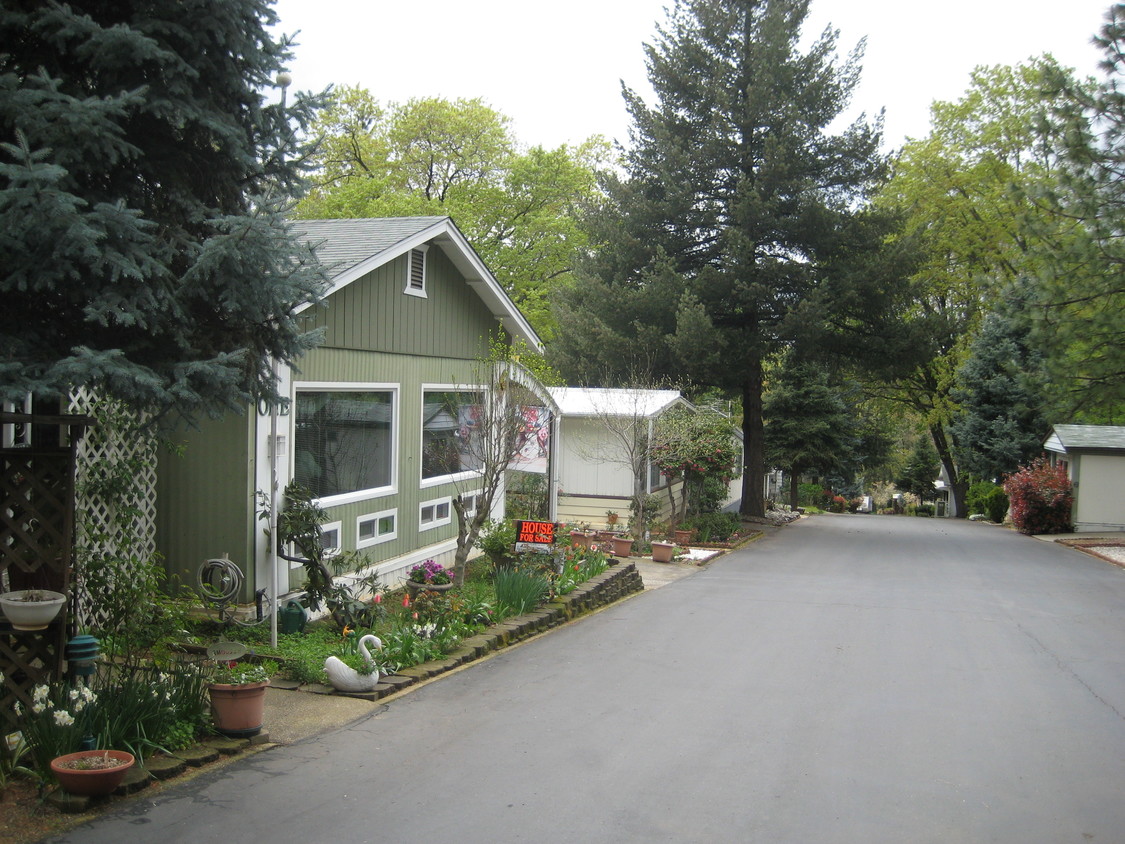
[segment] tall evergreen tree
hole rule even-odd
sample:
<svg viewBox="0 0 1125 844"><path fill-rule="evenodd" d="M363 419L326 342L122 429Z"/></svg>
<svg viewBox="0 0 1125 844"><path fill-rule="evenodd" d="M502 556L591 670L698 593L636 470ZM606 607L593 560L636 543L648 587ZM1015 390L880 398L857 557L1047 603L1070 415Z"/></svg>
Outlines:
<svg viewBox="0 0 1125 844"><path fill-rule="evenodd" d="M579 327L606 333L606 340L640 345L643 354L701 385L716 386L741 396L746 453L741 512L756 516L764 512L763 362L795 334L795 323L806 316L802 305L828 284L828 270L848 249L857 207L884 169L878 151L880 128L862 118L836 136L826 129L843 111L859 78L859 49L840 65L836 61L837 32L827 29L804 54L798 47L809 0L677 0L654 45L646 47L649 80L657 97L652 107L630 89L623 92L634 123L625 160L626 178L610 181L614 204L600 220L607 223L607 242L599 243L594 273L606 290L622 293L615 313L591 311L576 294L564 297L562 308ZM569 355L573 332L560 322L560 356ZM611 294L591 297L600 306L615 301ZM815 314L818 319L832 303L821 300Z"/></svg>
<svg viewBox="0 0 1125 844"><path fill-rule="evenodd" d="M766 456L771 465L781 468L788 474L790 485L790 505L795 508L798 504L798 489L801 475L814 470L823 474L838 470L853 456L857 441L856 424L838 391L831 386L825 373L807 365L786 365L772 382L764 398Z"/></svg>
<svg viewBox="0 0 1125 844"><path fill-rule="evenodd" d="M900 474L893 482L900 490L914 494L924 501L933 501L936 497L936 487L934 482L938 479L940 468L939 456L927 436L919 436L910 458Z"/></svg>
<svg viewBox="0 0 1125 844"><path fill-rule="evenodd" d="M270 89L289 54L287 44L274 39L268 28L277 22L269 0L70 0L11 0L0 7L0 290L0 399L18 401L27 393L52 397L87 384L139 406L195 414L277 397L269 359L293 360L312 343L294 316L294 308L317 299L325 279L310 251L297 245L284 220L282 198L299 188L302 167L294 137L312 119L313 98L299 94L287 109L267 103L262 91Z"/></svg>
<svg viewBox="0 0 1125 844"><path fill-rule="evenodd" d="M1119 425L1125 420L1125 327L1120 316L1125 308L1125 252L1121 237L1125 220L1125 3L1110 6L1100 34L1093 40L1102 48L1104 79L1093 88L1060 72L1054 75L1052 89L1060 95L1044 123L1057 122L1063 127L1062 166L1056 184L1031 187L1038 204L1054 212L1048 222L1034 215L1026 221L1032 232L1050 243L1050 253L1026 300L1034 316L1032 338L1044 348L1048 372L1062 398L1059 410L1067 419Z"/></svg>
<svg viewBox="0 0 1125 844"><path fill-rule="evenodd" d="M1040 379L1041 357L1030 343L1023 328L1001 312L993 312L986 317L972 345L969 357L959 370L952 397L960 406L950 426L954 442L954 455L960 473L996 482L1042 453L1042 442L1049 429L1042 411L1044 401Z"/></svg>

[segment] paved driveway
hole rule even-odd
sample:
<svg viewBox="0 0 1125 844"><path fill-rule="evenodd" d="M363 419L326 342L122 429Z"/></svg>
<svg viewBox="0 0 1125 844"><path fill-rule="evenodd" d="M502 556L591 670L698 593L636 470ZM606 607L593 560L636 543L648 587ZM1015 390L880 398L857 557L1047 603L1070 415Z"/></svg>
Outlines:
<svg viewBox="0 0 1125 844"><path fill-rule="evenodd" d="M236 839L455 842L1123 842L1125 834L1125 571L1086 555L986 525L902 517L824 516L802 521L690 576L403 696L355 727L263 754L138 801L59 840L81 842L128 840L199 841Z"/></svg>

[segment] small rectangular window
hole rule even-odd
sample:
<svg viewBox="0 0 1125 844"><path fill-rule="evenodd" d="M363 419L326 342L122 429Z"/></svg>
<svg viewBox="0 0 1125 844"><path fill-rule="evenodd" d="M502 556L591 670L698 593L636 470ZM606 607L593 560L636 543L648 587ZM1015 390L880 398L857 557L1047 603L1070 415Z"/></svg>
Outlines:
<svg viewBox="0 0 1125 844"><path fill-rule="evenodd" d="M366 547L388 541L397 538L397 511L391 510L362 516L357 519L357 549Z"/></svg>
<svg viewBox="0 0 1125 844"><path fill-rule="evenodd" d="M321 546L324 552L325 556L331 556L339 553L342 548L340 539L342 522L334 522L323 525L321 529Z"/></svg>
<svg viewBox="0 0 1125 844"><path fill-rule="evenodd" d="M451 515L452 509L451 504L452 498L444 498L421 503L419 510L419 530L425 530L450 524L452 520Z"/></svg>

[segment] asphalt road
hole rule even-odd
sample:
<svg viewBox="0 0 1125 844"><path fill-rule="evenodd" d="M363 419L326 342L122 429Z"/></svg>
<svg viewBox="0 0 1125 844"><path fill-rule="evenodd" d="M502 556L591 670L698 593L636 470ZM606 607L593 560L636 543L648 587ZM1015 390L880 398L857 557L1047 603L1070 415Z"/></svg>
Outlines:
<svg viewBox="0 0 1125 844"><path fill-rule="evenodd" d="M374 842L993 842L1125 842L1125 570L1074 551L983 524L900 517L824 516L802 521L686 577L396 699L369 719L341 731L266 752L135 802L55 840L79 842L252 840Z"/></svg>

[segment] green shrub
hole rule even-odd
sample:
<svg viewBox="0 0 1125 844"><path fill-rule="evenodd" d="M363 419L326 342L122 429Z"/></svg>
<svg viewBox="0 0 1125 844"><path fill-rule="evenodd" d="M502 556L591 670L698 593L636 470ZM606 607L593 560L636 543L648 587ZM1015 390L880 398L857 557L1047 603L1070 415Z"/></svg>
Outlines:
<svg viewBox="0 0 1125 844"><path fill-rule="evenodd" d="M686 529L696 529L696 539L701 542L724 542L740 528L741 522L739 515L735 513L723 512L714 512L698 515L688 520L682 525Z"/></svg>
<svg viewBox="0 0 1125 844"><path fill-rule="evenodd" d="M991 522L1002 523L1009 507L1009 499L1002 486L986 481L981 481L971 485L966 494L966 505L970 514L981 514L986 516Z"/></svg>
<svg viewBox="0 0 1125 844"><path fill-rule="evenodd" d="M812 483L803 483L798 486L798 502L800 506L814 506L819 507L823 505L825 501L825 491L820 484Z"/></svg>
<svg viewBox="0 0 1125 844"><path fill-rule="evenodd" d="M935 508L932 504L919 504L915 509L914 515L924 517L933 517Z"/></svg>

